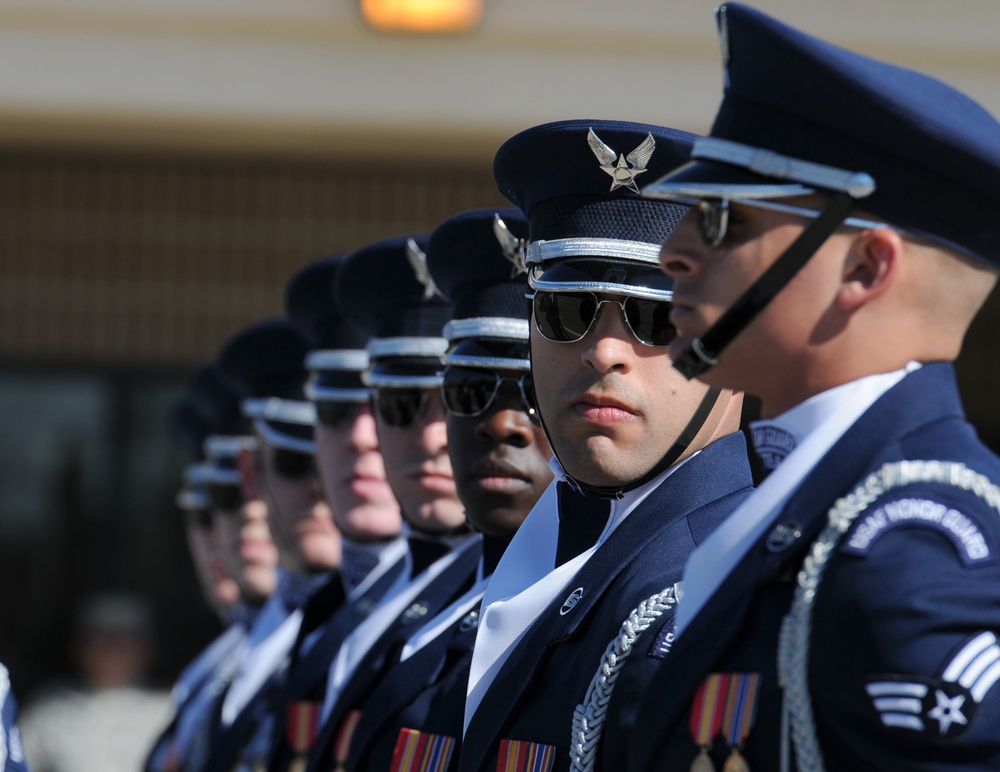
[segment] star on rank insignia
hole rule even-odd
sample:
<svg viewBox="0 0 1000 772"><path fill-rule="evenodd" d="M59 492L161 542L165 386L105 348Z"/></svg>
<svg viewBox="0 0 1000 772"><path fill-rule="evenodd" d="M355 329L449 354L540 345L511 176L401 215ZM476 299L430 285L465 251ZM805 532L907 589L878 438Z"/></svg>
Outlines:
<svg viewBox="0 0 1000 772"><path fill-rule="evenodd" d="M406 242L406 256L417 280L424 289L423 299L428 300L435 296L444 297L440 290L435 283L428 269L426 255L412 238Z"/></svg>
<svg viewBox="0 0 1000 772"><path fill-rule="evenodd" d="M647 171L646 166L655 149L655 141L651 133L634 149L628 155L617 153L600 139L591 128L587 138L589 146L600 164L600 168L612 177L611 192L623 186L638 194L639 190L635 180L638 175Z"/></svg>
<svg viewBox="0 0 1000 772"><path fill-rule="evenodd" d="M1000 678L1000 645L992 632L987 631L972 636L944 666L938 679L896 675L881 675L870 678L865 688L883 725L890 729L918 732L946 742L961 737L972 722L983 700Z"/></svg>
<svg viewBox="0 0 1000 772"><path fill-rule="evenodd" d="M510 278L514 278L520 275L524 275L528 272L524 257L524 240L516 237L510 230L499 214L495 214L493 228L494 234L501 247L503 255L507 261L511 263L512 267Z"/></svg>

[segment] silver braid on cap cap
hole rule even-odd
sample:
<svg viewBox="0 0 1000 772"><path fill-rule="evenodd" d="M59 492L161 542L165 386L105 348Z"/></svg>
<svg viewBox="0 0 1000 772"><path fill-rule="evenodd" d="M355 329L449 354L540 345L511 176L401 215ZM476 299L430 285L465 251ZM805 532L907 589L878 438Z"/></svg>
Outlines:
<svg viewBox="0 0 1000 772"><path fill-rule="evenodd" d="M642 601L622 624L618 634L607 646L598 669L589 686L584 700L574 711L570 749L571 771L576 772L590 772L595 769L597 752L600 742L614 685L622 668L630 655L637 638L668 610L676 606L681 594L678 583Z"/></svg>
<svg viewBox="0 0 1000 772"><path fill-rule="evenodd" d="M778 648L778 684L784 691L784 711L790 719L791 738L795 751L797 767L800 772L821 772L825 769L818 741L808 683L809 646L813 605L819 585L831 554L854 521L878 499L895 488L918 483L934 483L948 485L974 494L1000 513L1000 489L986 477L957 462L929 461L903 461L884 465L848 495L836 501L828 513L828 523L811 547L797 578L797 585L790 610L783 621Z"/></svg>

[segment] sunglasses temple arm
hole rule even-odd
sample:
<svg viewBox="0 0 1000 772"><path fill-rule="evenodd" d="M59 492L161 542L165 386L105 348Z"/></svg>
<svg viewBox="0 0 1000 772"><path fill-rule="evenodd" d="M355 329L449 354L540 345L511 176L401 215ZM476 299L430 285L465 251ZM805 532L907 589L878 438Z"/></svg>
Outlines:
<svg viewBox="0 0 1000 772"><path fill-rule="evenodd" d="M808 261L815 252L843 222L854 208L855 200L847 191L835 194L819 217L811 222L788 248L734 303L703 336L694 339L674 363L674 367L689 380L705 372L717 363L719 355L753 320Z"/></svg>

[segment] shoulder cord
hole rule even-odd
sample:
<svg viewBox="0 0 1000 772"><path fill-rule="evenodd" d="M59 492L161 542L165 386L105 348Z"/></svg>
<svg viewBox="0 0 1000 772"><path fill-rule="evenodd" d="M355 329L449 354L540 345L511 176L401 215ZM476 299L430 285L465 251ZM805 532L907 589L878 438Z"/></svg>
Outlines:
<svg viewBox="0 0 1000 772"><path fill-rule="evenodd" d="M629 656L637 638L668 610L676 606L682 593L678 583L641 602L621 625L618 635L609 643L602 657L601 663L590 684L583 702L574 710L570 748L571 770L575 772L591 772L595 768L597 752L603 729L612 692L619 673Z"/></svg>
<svg viewBox="0 0 1000 772"><path fill-rule="evenodd" d="M798 583L790 610L783 621L778 648L778 685L783 689L782 770L788 772L787 723L790 719L790 731L799 772L823 772L824 766L818 742L808 685L809 647L813 602L826 565L838 542L858 516L879 498L892 489L916 483L940 483L973 493L1000 513L1000 489L986 477L957 462L929 461L904 461L884 465L869 477L850 494L836 501L828 514L828 523L812 546L798 575Z"/></svg>

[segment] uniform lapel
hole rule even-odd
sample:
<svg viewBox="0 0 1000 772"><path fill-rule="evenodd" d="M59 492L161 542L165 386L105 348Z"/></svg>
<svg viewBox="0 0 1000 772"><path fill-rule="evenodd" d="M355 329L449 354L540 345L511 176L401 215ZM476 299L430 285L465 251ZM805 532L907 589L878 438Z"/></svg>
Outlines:
<svg viewBox="0 0 1000 772"><path fill-rule="evenodd" d="M517 644L485 695L470 723L463 742L461 770L477 770L483 767L502 735L506 722L497 718L512 716L549 648L573 637L635 555L639 553L665 529L709 503L749 485L749 472L745 444L741 436L731 435L717 441L676 470L643 500L587 562Z"/></svg>
<svg viewBox="0 0 1000 772"><path fill-rule="evenodd" d="M652 770L663 728L673 726L690 707L691 697L697 686L738 635L756 591L762 584L798 565L824 525L828 509L837 498L845 493L864 473L880 463L880 457L901 438L916 429L940 418L962 416L951 367L946 365L927 365L912 373L887 392L851 426L804 479L771 525L795 522L803 534L792 548L782 551L769 550L767 544L771 529L750 549L679 638L649 687L629 744L629 769Z"/></svg>

